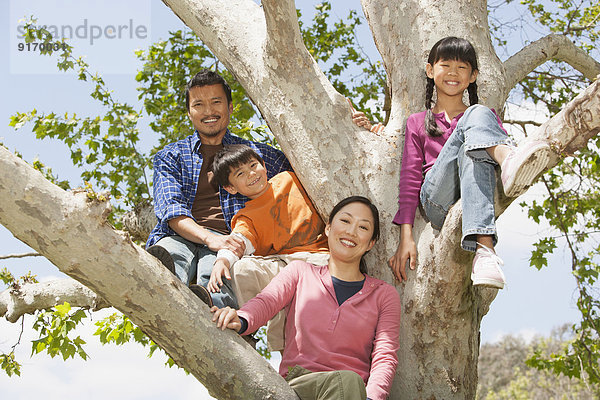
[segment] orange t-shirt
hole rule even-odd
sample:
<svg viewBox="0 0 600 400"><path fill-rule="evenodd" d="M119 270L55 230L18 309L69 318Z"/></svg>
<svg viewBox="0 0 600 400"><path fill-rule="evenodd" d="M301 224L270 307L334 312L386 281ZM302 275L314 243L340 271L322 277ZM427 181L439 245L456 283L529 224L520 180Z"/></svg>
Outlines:
<svg viewBox="0 0 600 400"><path fill-rule="evenodd" d="M257 198L246 202L245 206L231 220L232 231L242 234L251 242L255 249L254 255L263 256L278 254L289 254L302 251L313 252L323 252L328 251L327 238L324 232L324 224L298 179L293 172L286 171L278 174L269 180L269 187L267 191Z"/></svg>

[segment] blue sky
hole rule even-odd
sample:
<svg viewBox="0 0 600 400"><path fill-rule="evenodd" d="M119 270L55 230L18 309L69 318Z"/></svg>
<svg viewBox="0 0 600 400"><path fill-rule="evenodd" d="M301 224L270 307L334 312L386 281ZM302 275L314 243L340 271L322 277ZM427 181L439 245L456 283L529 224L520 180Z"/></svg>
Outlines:
<svg viewBox="0 0 600 400"><path fill-rule="evenodd" d="M169 31L183 28L183 24L162 2L155 0L116 1L32 0L10 0L0 3L0 50L7 62L0 64L0 85L7 94L0 99L0 141L11 150L18 150L29 163L37 156L62 178L80 185L79 173L69 161L65 146L57 141L35 139L29 125L16 132L7 125L11 114L35 109L42 112L75 113L79 115L92 115L101 111L89 96L90 85L76 80L75 75L56 72L54 63L32 51L18 51L18 44L23 42L18 36L17 19L32 13L39 17L40 22L72 33L76 53L85 55L92 68L101 74L118 99L135 104L137 99L135 75L139 65L132 51L167 37ZM23 364L22 377L8 378L0 372L3 397L15 399L27 399L42 395L46 398L125 398L129 399L208 398L202 386L193 378L176 369L163 368L161 356L146 361L145 351L135 346L101 348L91 334L93 327L87 326L82 329L91 357L89 361L71 361L66 363L43 356L29 358L31 334L27 328L32 322L30 317L25 324L26 332L16 355ZM531 244L548 229L530 222L516 203L498 221L500 240L497 251L504 258L508 287L499 293L482 325L481 337L484 342L495 341L504 334L517 334L529 337L534 334L547 335L551 329L563 323L576 321L578 317L575 305L575 282L569 271L570 262L562 250L551 258L547 269L539 272L527 266ZM31 270L44 280L61 277L61 273L47 261L39 258L2 261L0 268L7 267L17 276ZM0 325L0 352L8 352L18 338L20 326L1 320ZM0 255L28 252L28 248L0 226ZM359 35L364 46L376 57L376 52L365 24ZM543 111L530 109L508 108L513 118L524 112L530 119L533 112L543 117ZM333 12L345 17L347 8L360 9L359 0L352 0ZM312 6L319 1L297 1L305 16L312 15ZM530 35L534 37L539 33L533 31L515 32L515 43ZM149 129L142 133L148 146L158 140ZM540 190L535 187L522 198L529 201L540 196Z"/></svg>

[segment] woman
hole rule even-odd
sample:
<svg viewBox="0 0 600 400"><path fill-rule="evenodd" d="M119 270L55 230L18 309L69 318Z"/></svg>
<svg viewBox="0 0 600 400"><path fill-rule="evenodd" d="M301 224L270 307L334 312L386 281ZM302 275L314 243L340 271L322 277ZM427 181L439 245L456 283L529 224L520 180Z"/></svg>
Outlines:
<svg viewBox="0 0 600 400"><path fill-rule="evenodd" d="M396 370L400 313L400 298L394 287L380 280L367 276L363 257L373 246L379 235L379 220L377 208L365 197L353 196L343 200L333 208L325 229L330 251L329 265L318 266L295 260L279 273L261 293L238 310L212 307L213 319L221 329L233 329L242 334L251 334L282 309L286 309L285 345L279 372L302 399L338 399L343 389L343 399L387 399Z"/></svg>

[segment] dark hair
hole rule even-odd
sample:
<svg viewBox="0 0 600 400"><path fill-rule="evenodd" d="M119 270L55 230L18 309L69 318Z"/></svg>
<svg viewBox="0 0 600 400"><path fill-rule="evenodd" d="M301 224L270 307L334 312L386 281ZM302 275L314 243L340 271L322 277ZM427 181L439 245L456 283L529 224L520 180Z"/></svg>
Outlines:
<svg viewBox="0 0 600 400"><path fill-rule="evenodd" d="M342 200L335 205L330 213L327 223L331 225L333 219L338 212L345 206L349 204L358 202L363 204L369 207L372 213L373 219L373 231L371 239L373 241L378 241L380 234L380 228L379 213L377 208L368 198L361 196L351 196ZM367 273L367 268L366 263L364 259L367 252L361 257L359 269L361 273Z"/></svg>
<svg viewBox="0 0 600 400"><path fill-rule="evenodd" d="M251 161L256 160L264 165L264 161L255 150L248 146L240 144L231 144L223 147L215 156L212 165L212 170L214 177L219 186L230 186L229 177L231 170Z"/></svg>
<svg viewBox="0 0 600 400"><path fill-rule="evenodd" d="M440 60L456 60L470 64L473 71L478 70L477 56L474 48L470 42L465 39L454 37L445 37L437 42L430 51L428 58L428 64L433 65ZM434 85L434 79L427 77L426 94L425 106L427 110L425 121L425 126L427 134L433 137L441 136L443 133L436 124L432 109L432 101ZM477 86L476 82L472 82L467 88L470 105L478 104Z"/></svg>
<svg viewBox="0 0 600 400"><path fill-rule="evenodd" d="M195 87L199 87L211 85L221 84L226 95L227 100L229 105L232 101L231 89L222 76L215 72L208 69L204 69L199 72L187 83L186 88L186 110L189 111L189 92L191 88Z"/></svg>

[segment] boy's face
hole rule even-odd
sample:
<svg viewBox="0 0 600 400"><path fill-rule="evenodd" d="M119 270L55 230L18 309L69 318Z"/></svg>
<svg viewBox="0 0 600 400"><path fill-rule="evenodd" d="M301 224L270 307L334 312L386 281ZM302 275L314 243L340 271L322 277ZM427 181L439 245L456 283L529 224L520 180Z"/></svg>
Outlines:
<svg viewBox="0 0 600 400"><path fill-rule="evenodd" d="M267 178L267 172L263 163L256 159L252 159L252 160L237 167L231 169L229 175L229 180L230 184L224 187L229 193L234 194L239 193L251 199L255 199L267 191L268 187Z"/></svg>

